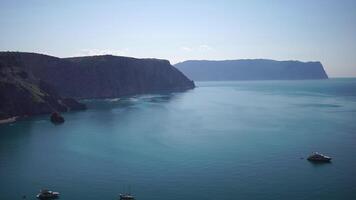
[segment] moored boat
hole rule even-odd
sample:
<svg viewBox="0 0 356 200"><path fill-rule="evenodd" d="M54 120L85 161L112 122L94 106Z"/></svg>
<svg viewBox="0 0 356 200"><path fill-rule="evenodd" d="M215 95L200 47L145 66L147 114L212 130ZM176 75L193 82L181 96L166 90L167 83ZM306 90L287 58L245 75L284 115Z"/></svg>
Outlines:
<svg viewBox="0 0 356 200"><path fill-rule="evenodd" d="M127 194L120 194L119 196L119 200L135 200L135 197L129 193L125 193Z"/></svg>
<svg viewBox="0 0 356 200"><path fill-rule="evenodd" d="M314 162L330 162L332 158L330 157L317 152L314 152L314 153L310 155L307 159L308 160Z"/></svg>
<svg viewBox="0 0 356 200"><path fill-rule="evenodd" d="M54 192L47 189L44 189L40 190L40 191L39 195L38 193L36 197L39 199L43 200L54 199L58 199L60 194L59 192Z"/></svg>

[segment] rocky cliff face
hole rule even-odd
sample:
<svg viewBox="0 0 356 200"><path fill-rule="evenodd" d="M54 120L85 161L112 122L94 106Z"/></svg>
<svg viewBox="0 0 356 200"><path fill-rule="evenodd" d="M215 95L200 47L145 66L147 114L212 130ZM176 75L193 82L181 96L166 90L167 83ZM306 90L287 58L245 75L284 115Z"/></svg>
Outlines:
<svg viewBox="0 0 356 200"><path fill-rule="evenodd" d="M37 114L43 114L57 111L64 112L70 110L80 110L85 109L85 105L80 103L73 99L62 99L49 84L34 77L32 73L21 68L19 62L15 57L7 56L5 57L0 54L0 120L15 116L27 116Z"/></svg>
<svg viewBox="0 0 356 200"><path fill-rule="evenodd" d="M79 103L75 100L69 98L108 98L129 95L167 91L179 91L194 88L194 82L190 80L166 60L150 59L141 59L113 56L101 56L66 58L60 58L44 55L32 53L8 52L0 52L0 119L20 115L29 115L47 113L55 111L64 111L76 109L85 109L85 105Z"/></svg>
<svg viewBox="0 0 356 200"><path fill-rule="evenodd" d="M29 53L12 53L21 63L21 67L32 72L37 77L53 86L58 92L60 96L78 98L107 98L146 93L165 91L176 91L194 88L194 82L190 80L178 70L171 65L167 60L151 59L140 59L107 55L103 56L98 56L67 58L63 59L44 55Z"/></svg>
<svg viewBox="0 0 356 200"><path fill-rule="evenodd" d="M195 81L211 81L234 80L288 80L311 79L327 79L328 77L321 63L319 62L282 61L278 61L261 59L248 59L244 60L237 60L215 61L187 61L174 65L187 76Z"/></svg>

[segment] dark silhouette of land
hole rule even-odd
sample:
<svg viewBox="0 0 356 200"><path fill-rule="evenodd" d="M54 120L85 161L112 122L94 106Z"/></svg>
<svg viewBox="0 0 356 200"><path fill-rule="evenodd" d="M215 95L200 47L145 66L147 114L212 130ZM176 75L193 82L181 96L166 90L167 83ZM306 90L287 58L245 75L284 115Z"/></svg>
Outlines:
<svg viewBox="0 0 356 200"><path fill-rule="evenodd" d="M180 91L193 88L195 87L194 82L190 80L182 73L170 64L168 60L150 59L141 59L126 57L108 55L70 58L61 58L45 55L33 53L11 52L0 52L0 119L4 119L16 116L50 113L55 111L64 112L70 110L78 110L85 109L85 105L78 102L74 99L87 98L112 98L124 96L165 91Z"/></svg>
<svg viewBox="0 0 356 200"><path fill-rule="evenodd" d="M242 60L232 60L216 61L196 60L186 61L176 64L175 66L191 79L195 81L212 81L235 80L293 80L316 79L329 79L321 63L319 62L282 61L279 61L263 59L244 59Z"/></svg>

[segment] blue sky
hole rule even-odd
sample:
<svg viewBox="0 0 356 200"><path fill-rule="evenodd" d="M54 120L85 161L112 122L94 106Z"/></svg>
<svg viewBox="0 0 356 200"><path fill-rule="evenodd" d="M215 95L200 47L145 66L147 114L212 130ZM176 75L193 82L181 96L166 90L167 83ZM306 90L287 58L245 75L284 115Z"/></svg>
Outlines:
<svg viewBox="0 0 356 200"><path fill-rule="evenodd" d="M0 0L0 51L26 51L44 53L62 57L101 54L109 54L139 57L151 57L167 59L174 63L190 59L215 59L265 58L283 60L321 61L330 76L337 77L345 77L356 76L356 1L304 0L226 1L219 1L179 0L175 1L161 0L140 1L136 0L118 1L96 1L84 0L68 1L64 0L22 1L11 0L7 1Z"/></svg>

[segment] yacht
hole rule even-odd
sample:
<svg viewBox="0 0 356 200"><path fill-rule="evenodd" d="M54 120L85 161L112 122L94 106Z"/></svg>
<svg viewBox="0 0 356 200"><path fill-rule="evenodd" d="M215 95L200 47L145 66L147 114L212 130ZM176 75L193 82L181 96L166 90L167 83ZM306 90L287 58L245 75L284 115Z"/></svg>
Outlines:
<svg viewBox="0 0 356 200"><path fill-rule="evenodd" d="M37 196L37 198L42 200L55 199L59 198L59 194L61 193L57 192L54 192L47 189L42 189L39 194L37 194L36 198Z"/></svg>
<svg viewBox="0 0 356 200"><path fill-rule="evenodd" d="M135 197L129 193L125 193L127 194L122 194L118 195L120 196L119 200L135 200Z"/></svg>
<svg viewBox="0 0 356 200"><path fill-rule="evenodd" d="M307 160L317 162L330 162L332 158L328 156L326 156L320 153L316 152L312 153L307 159Z"/></svg>

